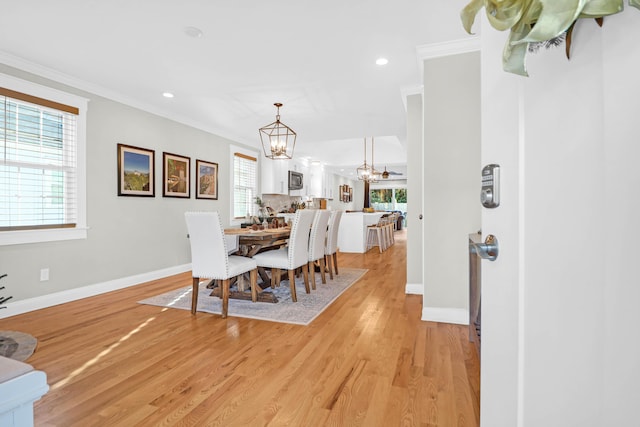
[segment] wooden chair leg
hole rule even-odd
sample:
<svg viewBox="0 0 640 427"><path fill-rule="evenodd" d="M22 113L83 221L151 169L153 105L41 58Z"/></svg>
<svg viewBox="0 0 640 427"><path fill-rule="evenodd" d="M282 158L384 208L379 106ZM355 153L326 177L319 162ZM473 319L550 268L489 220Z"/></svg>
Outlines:
<svg viewBox="0 0 640 427"><path fill-rule="evenodd" d="M288 276L290 284L290 286L291 298L293 302L297 302L297 298L295 284L295 270L288 270Z"/></svg>
<svg viewBox="0 0 640 427"><path fill-rule="evenodd" d="M224 279L222 282L222 318L226 318L227 316L228 311L229 295L230 291L229 288L230 286L229 279Z"/></svg>
<svg viewBox="0 0 640 427"><path fill-rule="evenodd" d="M199 278L197 277L193 277L192 282L192 296L191 313L194 314L196 313L198 299L199 283Z"/></svg>
<svg viewBox="0 0 640 427"><path fill-rule="evenodd" d="M308 269L304 268L302 268L306 293L308 294L310 293L309 280L309 273Z"/></svg>
<svg viewBox="0 0 640 427"><path fill-rule="evenodd" d="M330 279L332 280L334 279L333 274L332 259L331 255L325 255L325 262L326 264L330 275Z"/></svg>
<svg viewBox="0 0 640 427"><path fill-rule="evenodd" d="M316 290L315 271L315 266L313 261L310 261L307 266L308 270L309 275L310 273L311 282L311 286L313 290Z"/></svg>
<svg viewBox="0 0 640 427"><path fill-rule="evenodd" d="M338 269L337 256L337 252L335 252L332 254L333 260L333 265L335 270L335 274L337 275L339 274Z"/></svg>
<svg viewBox="0 0 640 427"><path fill-rule="evenodd" d="M279 278L279 273L278 269L272 268L271 271L271 288L274 289L276 288L277 282L277 274Z"/></svg>
<svg viewBox="0 0 640 427"><path fill-rule="evenodd" d="M325 260L323 256L319 261L320 262L320 266L321 280L323 284L326 284L326 276L325 269L326 265L325 264Z"/></svg>
<svg viewBox="0 0 640 427"><path fill-rule="evenodd" d="M250 271L250 284L251 288L252 302L256 302L257 300L257 277L258 273L256 269Z"/></svg>

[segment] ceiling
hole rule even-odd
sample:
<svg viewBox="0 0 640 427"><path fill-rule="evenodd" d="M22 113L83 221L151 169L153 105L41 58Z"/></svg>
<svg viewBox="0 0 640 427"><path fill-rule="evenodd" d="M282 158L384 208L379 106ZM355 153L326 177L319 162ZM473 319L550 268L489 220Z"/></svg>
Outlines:
<svg viewBox="0 0 640 427"><path fill-rule="evenodd" d="M28 65L58 76L80 88L162 115L248 145L259 146L258 128L275 121L275 102L282 102L281 121L298 132L295 157L306 157L336 168L337 172L358 166L364 161L363 137L375 136L375 166L406 171L406 124L403 93L415 93L421 85L416 47L466 37L459 19L459 12L469 0L322 1L296 0L21 0L3 2L3 22L0 28L0 61L10 65ZM380 66L374 62L380 57L388 58L388 65ZM172 100L163 97L162 92L174 93Z"/></svg>

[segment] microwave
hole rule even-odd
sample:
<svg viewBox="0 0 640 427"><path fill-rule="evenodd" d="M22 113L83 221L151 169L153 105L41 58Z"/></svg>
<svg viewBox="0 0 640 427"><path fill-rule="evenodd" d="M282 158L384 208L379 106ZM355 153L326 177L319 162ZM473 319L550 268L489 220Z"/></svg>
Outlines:
<svg viewBox="0 0 640 427"><path fill-rule="evenodd" d="M299 172L289 170L288 173L288 189L291 190L299 190L303 189L303 174Z"/></svg>

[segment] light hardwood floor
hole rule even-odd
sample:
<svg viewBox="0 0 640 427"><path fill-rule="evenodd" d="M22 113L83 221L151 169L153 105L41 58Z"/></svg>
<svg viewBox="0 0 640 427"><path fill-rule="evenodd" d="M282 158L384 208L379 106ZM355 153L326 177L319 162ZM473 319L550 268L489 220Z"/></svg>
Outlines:
<svg viewBox="0 0 640 427"><path fill-rule="evenodd" d="M307 327L230 317L222 320L220 316L137 304L140 299L191 284L190 274L183 274L102 295L0 320L0 328L28 332L39 339L37 351L27 362L47 373L50 390L35 406L36 426L149 426L164 425L259 426L479 426L479 363L464 326L421 321L422 296L405 295L406 271L406 229L396 233L396 244L381 255L375 248L366 254L339 254L339 267L368 268L368 273Z"/></svg>

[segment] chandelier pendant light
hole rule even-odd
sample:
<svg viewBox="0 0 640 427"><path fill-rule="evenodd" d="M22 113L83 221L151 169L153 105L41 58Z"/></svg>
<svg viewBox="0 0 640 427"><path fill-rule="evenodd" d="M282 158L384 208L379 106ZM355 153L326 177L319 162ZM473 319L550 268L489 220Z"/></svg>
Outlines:
<svg viewBox="0 0 640 427"><path fill-rule="evenodd" d="M364 139L364 162L361 166L357 168L357 175L358 179L367 182L370 180L371 172L372 171L371 167L367 164L366 151L366 136Z"/></svg>
<svg viewBox="0 0 640 427"><path fill-rule="evenodd" d="M366 149L367 143L366 136L364 139L364 164L357 168L357 173L358 179L366 182L373 183L377 182L380 177L380 172L376 171L373 165L374 159L374 137L371 138L372 150L372 156L370 166L367 162Z"/></svg>
<svg viewBox="0 0 640 427"><path fill-rule="evenodd" d="M369 182L372 183L376 183L380 179L381 173L375 169L374 164L374 137L371 137L371 142L372 150L371 148L372 153L371 164L371 172Z"/></svg>
<svg viewBox="0 0 640 427"><path fill-rule="evenodd" d="M277 109L276 121L259 129L259 133L261 140L265 157L272 159L291 159L293 156L297 135L292 129L280 121L279 109L284 105L281 103L274 103Z"/></svg>

